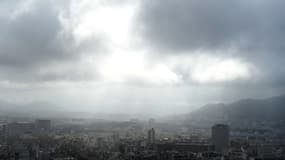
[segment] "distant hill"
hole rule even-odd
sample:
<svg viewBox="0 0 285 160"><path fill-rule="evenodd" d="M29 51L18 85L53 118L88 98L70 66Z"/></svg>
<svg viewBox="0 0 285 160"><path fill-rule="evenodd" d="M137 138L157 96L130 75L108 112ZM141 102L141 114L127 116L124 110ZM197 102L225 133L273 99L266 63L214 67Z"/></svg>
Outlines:
<svg viewBox="0 0 285 160"><path fill-rule="evenodd" d="M209 104L202 107L195 111L190 113L189 117L196 119L220 120L222 120L221 119L233 121L240 120L285 120L285 95L280 95L282 96L278 96L265 99L243 99L233 103L229 104L217 103L219 104Z"/></svg>

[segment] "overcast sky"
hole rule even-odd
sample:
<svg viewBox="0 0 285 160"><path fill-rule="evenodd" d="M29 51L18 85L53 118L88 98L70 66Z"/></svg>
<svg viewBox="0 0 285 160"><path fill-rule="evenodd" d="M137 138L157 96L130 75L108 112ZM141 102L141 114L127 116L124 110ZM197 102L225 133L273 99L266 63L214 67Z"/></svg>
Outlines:
<svg viewBox="0 0 285 160"><path fill-rule="evenodd" d="M187 112L206 103L230 102L243 98L261 98L283 94L285 86L285 19L284 0L222 0L216 1L208 0L64 0L0 0L0 99L15 103L48 102L72 110L97 112L118 113L133 113L170 114Z"/></svg>

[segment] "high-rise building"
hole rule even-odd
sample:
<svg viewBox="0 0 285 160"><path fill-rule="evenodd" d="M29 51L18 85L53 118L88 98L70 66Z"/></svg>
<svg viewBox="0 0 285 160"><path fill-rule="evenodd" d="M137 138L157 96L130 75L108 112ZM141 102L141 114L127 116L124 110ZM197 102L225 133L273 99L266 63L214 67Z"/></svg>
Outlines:
<svg viewBox="0 0 285 160"><path fill-rule="evenodd" d="M155 142L155 132L154 128L150 128L152 129L148 130L148 134L147 141L148 139L148 144L154 144Z"/></svg>
<svg viewBox="0 0 285 160"><path fill-rule="evenodd" d="M283 144L282 151L282 158L285 159L285 146Z"/></svg>
<svg viewBox="0 0 285 160"><path fill-rule="evenodd" d="M222 124L217 124L212 127L212 142L215 147L215 149L217 152L226 153L228 151L229 143L230 130L228 125Z"/></svg>

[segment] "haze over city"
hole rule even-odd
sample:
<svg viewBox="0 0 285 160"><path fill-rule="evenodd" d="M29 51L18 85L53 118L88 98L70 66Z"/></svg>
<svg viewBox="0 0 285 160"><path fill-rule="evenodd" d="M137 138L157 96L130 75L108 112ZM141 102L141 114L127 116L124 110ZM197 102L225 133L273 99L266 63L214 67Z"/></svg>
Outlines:
<svg viewBox="0 0 285 160"><path fill-rule="evenodd" d="M261 99L284 94L285 75L284 64L285 39L284 0L255 0L251 1L241 0L202 1L188 0L171 1L171 0L142 1L122 0L124 1L106 0L2 0L0 5L0 97L2 105L9 104L21 107L34 103L37 108L51 106L67 111L87 112L92 113L169 115L187 113L209 103L230 103L246 98Z"/></svg>
<svg viewBox="0 0 285 160"><path fill-rule="evenodd" d="M285 71L284 67L285 57L285 0L279 0L61 0L0 0L0 160L285 160Z"/></svg>

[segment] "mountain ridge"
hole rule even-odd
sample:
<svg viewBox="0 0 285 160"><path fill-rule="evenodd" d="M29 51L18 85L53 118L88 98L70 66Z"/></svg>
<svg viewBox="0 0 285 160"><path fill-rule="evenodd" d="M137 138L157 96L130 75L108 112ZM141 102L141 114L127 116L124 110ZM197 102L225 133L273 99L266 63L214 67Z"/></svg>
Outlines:
<svg viewBox="0 0 285 160"><path fill-rule="evenodd" d="M212 104L208 104L189 114L188 116L190 116L195 119L207 119L211 120L212 119L221 119L230 121L245 120L285 120L285 94L277 96L275 96L263 99L250 99L252 98L243 99L227 104L222 103Z"/></svg>

